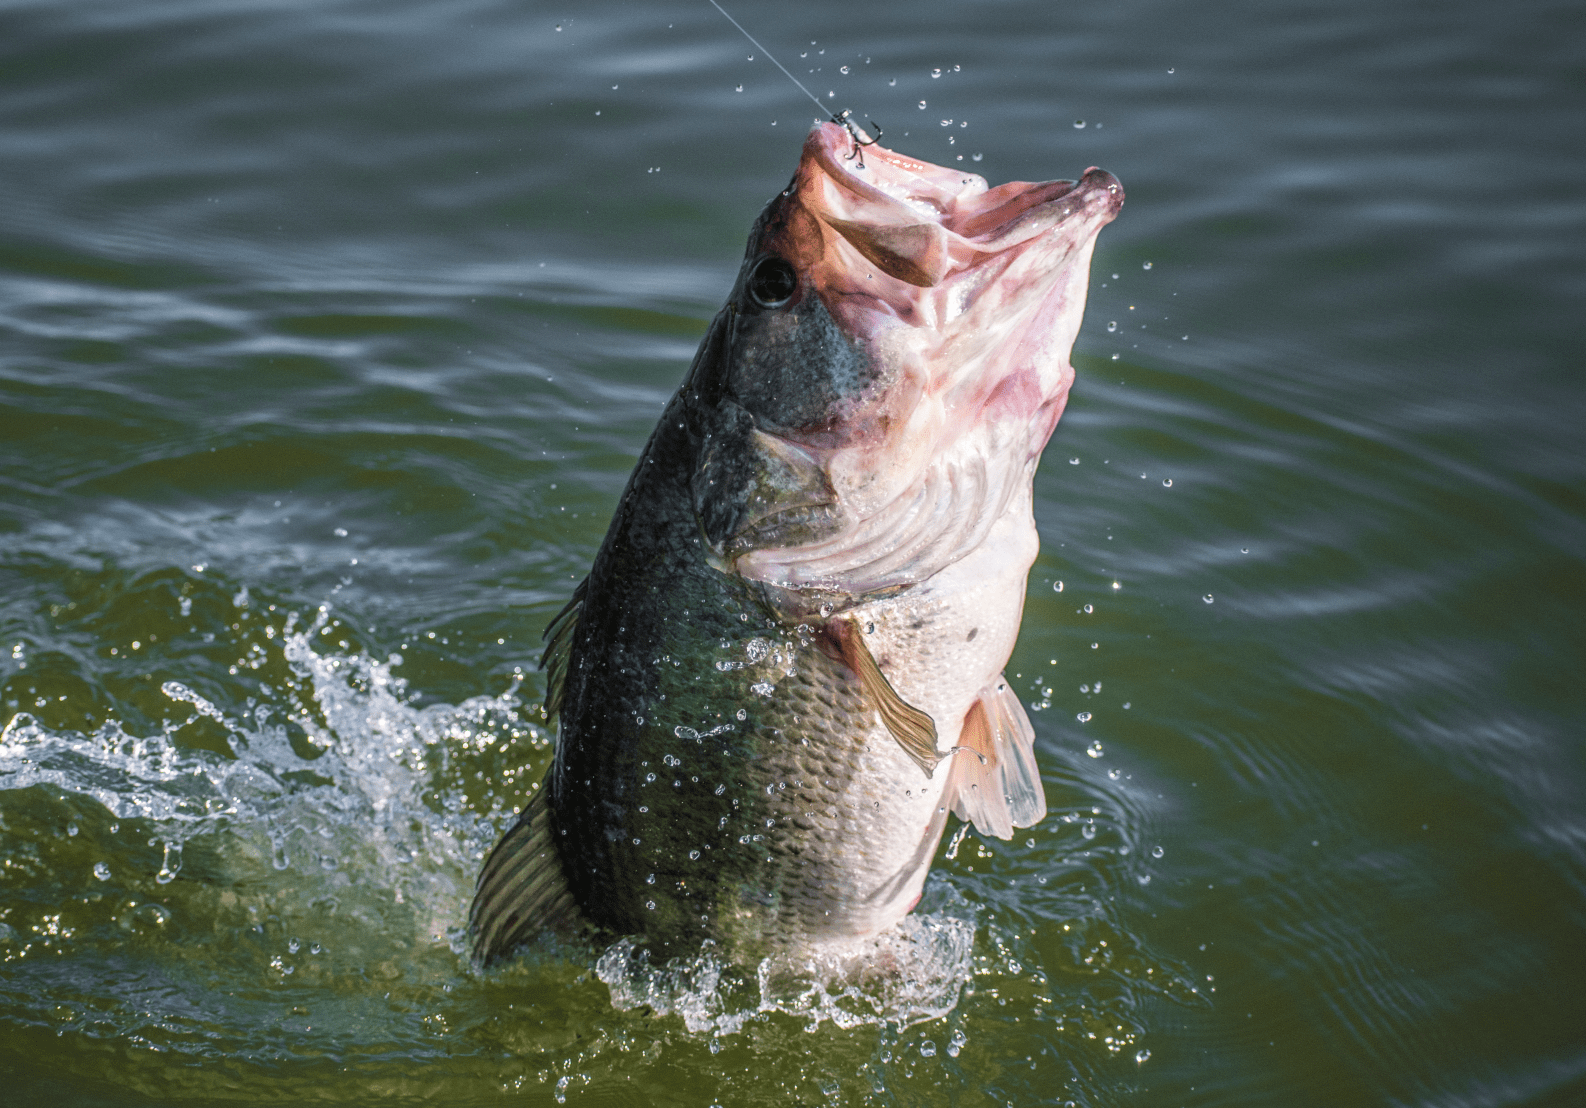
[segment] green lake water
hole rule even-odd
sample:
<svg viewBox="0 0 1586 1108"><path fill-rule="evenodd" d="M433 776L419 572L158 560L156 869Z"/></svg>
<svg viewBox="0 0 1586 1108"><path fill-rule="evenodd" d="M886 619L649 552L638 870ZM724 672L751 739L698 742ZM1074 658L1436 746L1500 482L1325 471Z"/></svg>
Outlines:
<svg viewBox="0 0 1586 1108"><path fill-rule="evenodd" d="M709 960L649 968L630 947L540 945L484 976L469 968L460 937L477 865L551 756L540 701L540 632L589 565L637 453L731 283L752 218L791 174L815 108L707 4L50 0L0 3L0 1069L7 1103L81 1105L369 1102L678 1105L1572 1106L1586 1104L1586 398L1579 371L1586 272L1586 20L1578 5L1173 2L728 5L822 100L880 123L888 147L1004 182L1114 171L1129 201L1099 241L1073 396L1035 479L1041 551L1009 675L1032 711L1051 815L1007 844L948 829L901 973L846 998L810 998Z"/></svg>

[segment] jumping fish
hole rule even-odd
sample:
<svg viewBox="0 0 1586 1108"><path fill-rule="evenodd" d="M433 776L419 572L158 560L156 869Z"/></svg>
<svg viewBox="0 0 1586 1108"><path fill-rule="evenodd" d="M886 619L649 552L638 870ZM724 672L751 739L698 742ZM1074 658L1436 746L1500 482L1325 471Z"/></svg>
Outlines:
<svg viewBox="0 0 1586 1108"><path fill-rule="evenodd" d="M642 453L590 572L546 631L547 713L559 722L555 758L545 780L483 866L470 916L474 956L486 964L545 929L581 924L644 937L659 953L687 953L707 939L744 958L875 934L897 923L917 902L949 812L1004 840L1046 815L1030 720L1002 672L1015 642L1038 539L1032 512L1033 471L1066 403L1095 239L1124 203L1118 180L1094 167L1076 181L1002 184L886 150L833 121L812 128L794 178L755 221L736 283Z"/></svg>

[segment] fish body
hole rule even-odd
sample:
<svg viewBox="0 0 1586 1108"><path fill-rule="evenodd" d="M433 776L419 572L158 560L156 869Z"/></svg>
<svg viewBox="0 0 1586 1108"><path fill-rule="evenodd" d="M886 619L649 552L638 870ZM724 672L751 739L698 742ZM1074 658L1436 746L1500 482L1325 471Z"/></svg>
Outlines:
<svg viewBox="0 0 1586 1108"><path fill-rule="evenodd" d="M1016 640L1028 571L1039 549L1031 506L1033 470L1065 404L1094 238L1124 200L1115 178L1094 168L1078 181L1003 184L856 143L840 125L814 127L794 179L755 222L738 280L642 453L588 577L547 633L548 709L560 719L556 758L542 787L484 866L471 916L476 955L488 962L544 927L582 919L678 954L709 938L744 957L872 935L896 923L916 902L950 811L1003 839L1046 813L1028 718L1001 674Z"/></svg>

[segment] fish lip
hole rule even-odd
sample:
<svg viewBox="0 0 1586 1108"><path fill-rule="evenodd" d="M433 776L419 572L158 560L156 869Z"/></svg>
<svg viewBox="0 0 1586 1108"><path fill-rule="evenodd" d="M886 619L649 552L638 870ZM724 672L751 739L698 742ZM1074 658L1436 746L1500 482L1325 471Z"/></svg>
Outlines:
<svg viewBox="0 0 1586 1108"><path fill-rule="evenodd" d="M892 239L907 234L935 259L933 264L909 267L907 282L924 287L936 286L948 277L1066 224L1098 228L1116 217L1126 196L1116 176L1093 165L1076 181L1010 182L991 188L978 173L931 164L876 145L857 146L846 130L835 123L817 123L805 142L804 163L795 185L802 201L822 222L872 255L858 240L864 228L883 228ZM835 189L837 196L822 187L822 178Z"/></svg>

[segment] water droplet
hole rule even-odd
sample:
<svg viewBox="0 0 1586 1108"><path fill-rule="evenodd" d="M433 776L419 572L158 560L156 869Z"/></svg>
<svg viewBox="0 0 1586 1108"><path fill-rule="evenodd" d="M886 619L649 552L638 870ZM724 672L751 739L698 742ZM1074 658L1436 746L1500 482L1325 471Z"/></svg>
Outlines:
<svg viewBox="0 0 1586 1108"><path fill-rule="evenodd" d="M1087 821L1082 827L1082 836L1087 840L1092 840L1096 837L1097 829L1093 821Z"/></svg>
<svg viewBox="0 0 1586 1108"><path fill-rule="evenodd" d="M747 713L745 709L739 708L735 714L736 719L743 722L747 717Z"/></svg>
<svg viewBox="0 0 1586 1108"><path fill-rule="evenodd" d="M1208 593L1203 596L1203 601L1207 604L1211 604L1214 602L1214 598L1212 594Z"/></svg>
<svg viewBox="0 0 1586 1108"><path fill-rule="evenodd" d="M744 87L741 83L735 87L735 91L740 93L744 91Z"/></svg>
<svg viewBox="0 0 1586 1108"><path fill-rule="evenodd" d="M1083 693L1090 693L1090 688L1088 684L1082 684L1080 687L1080 691Z"/></svg>
<svg viewBox="0 0 1586 1108"><path fill-rule="evenodd" d="M972 160L978 162L982 160L984 154L978 153L972 154Z"/></svg>
<svg viewBox="0 0 1586 1108"><path fill-rule="evenodd" d="M850 67L845 65L840 67L840 73L844 75L848 74L850 70Z"/></svg>
<svg viewBox="0 0 1586 1108"><path fill-rule="evenodd" d="M932 79L938 79L942 74L942 70L939 68L937 68L932 71L931 75Z"/></svg>
<svg viewBox="0 0 1586 1108"><path fill-rule="evenodd" d="M174 880L182 865L182 844L166 842L164 846L164 853L161 867L155 878L158 884L167 884Z"/></svg>
<svg viewBox="0 0 1586 1108"><path fill-rule="evenodd" d="M1077 465L1081 464L1081 459L1077 456L1069 459L1069 464L1073 465Z"/></svg>
<svg viewBox="0 0 1586 1108"><path fill-rule="evenodd" d="M1106 329L1110 332L1116 332L1118 325L1116 321L1109 321Z"/></svg>
<svg viewBox="0 0 1586 1108"><path fill-rule="evenodd" d="M1076 120L1074 123L1074 129L1084 129L1086 125L1085 120Z"/></svg>
<svg viewBox="0 0 1586 1108"><path fill-rule="evenodd" d="M97 862L93 867L93 874L95 878L101 881L107 881L111 876L111 871L108 865L103 862Z"/></svg>
<svg viewBox="0 0 1586 1108"><path fill-rule="evenodd" d="M1088 603L1083 606L1083 610L1085 614L1093 614L1094 609L1092 604Z"/></svg>
<svg viewBox="0 0 1586 1108"><path fill-rule="evenodd" d="M948 127L952 125L953 119L944 119L939 122L942 127Z"/></svg>
<svg viewBox="0 0 1586 1108"><path fill-rule="evenodd" d="M655 901L651 900L646 902L647 909L652 911L656 910L657 905Z"/></svg>
<svg viewBox="0 0 1586 1108"><path fill-rule="evenodd" d="M1159 845L1152 847L1151 852L1151 857L1160 859L1164 856L1165 852L1164 848Z"/></svg>
<svg viewBox="0 0 1586 1108"><path fill-rule="evenodd" d="M656 874L650 873L646 879L646 883L653 886L656 882Z"/></svg>
<svg viewBox="0 0 1586 1108"><path fill-rule="evenodd" d="M1249 554L1249 547L1245 547L1240 549L1242 554Z"/></svg>
<svg viewBox="0 0 1586 1108"><path fill-rule="evenodd" d="M937 1049L933 1041L929 1040L925 1040L920 1045L919 1052L922 1057L931 1057L935 1056Z"/></svg>
<svg viewBox="0 0 1586 1108"><path fill-rule="evenodd" d="M1135 1060L1137 1064L1142 1064L1150 1058L1151 1052L1147 1049L1141 1049L1135 1053Z"/></svg>
<svg viewBox="0 0 1586 1108"><path fill-rule="evenodd" d="M688 856L690 860L698 860L701 856L701 852L697 849L689 852Z"/></svg>
<svg viewBox="0 0 1586 1108"><path fill-rule="evenodd" d="M1086 750L1087 755L1094 759L1102 758L1104 753L1102 743L1098 740L1092 742Z"/></svg>
<svg viewBox="0 0 1586 1108"><path fill-rule="evenodd" d="M1091 712L1081 712L1076 714L1076 719L1082 723L1090 722L1092 716ZM1096 758L1099 754L1095 754L1091 755Z"/></svg>
<svg viewBox="0 0 1586 1108"><path fill-rule="evenodd" d="M1163 487L1172 487L1174 481L1170 478L1165 478L1162 482Z"/></svg>
<svg viewBox="0 0 1586 1108"><path fill-rule="evenodd" d="M828 617L832 615L834 611L834 606L829 603L823 603L820 607L820 613L822 617Z"/></svg>
<svg viewBox="0 0 1586 1108"><path fill-rule="evenodd" d="M919 109L924 110L927 106L927 101L921 100L918 104Z"/></svg>
<svg viewBox="0 0 1586 1108"><path fill-rule="evenodd" d="M1144 261L1141 267L1145 270L1149 270L1153 268L1153 262L1149 261Z"/></svg>
<svg viewBox="0 0 1586 1108"><path fill-rule="evenodd" d="M1127 711L1131 706L1131 702L1124 702L1122 706Z"/></svg>
<svg viewBox="0 0 1586 1108"><path fill-rule="evenodd" d="M1060 580L1053 583L1053 591L1060 593L1064 590L1064 583Z"/></svg>
<svg viewBox="0 0 1586 1108"><path fill-rule="evenodd" d="M76 837L79 833L79 826L74 822L69 822L66 829L67 833L69 837Z"/></svg>

